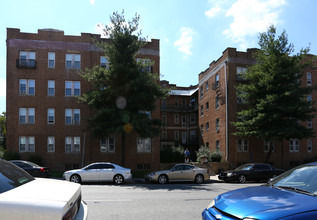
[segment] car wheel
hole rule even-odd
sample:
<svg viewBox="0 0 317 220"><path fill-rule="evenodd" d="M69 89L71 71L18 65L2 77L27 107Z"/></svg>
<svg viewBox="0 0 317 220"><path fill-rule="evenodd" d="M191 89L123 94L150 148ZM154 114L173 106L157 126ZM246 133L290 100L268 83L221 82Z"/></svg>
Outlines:
<svg viewBox="0 0 317 220"><path fill-rule="evenodd" d="M239 183L245 183L246 181L246 177L244 175L240 175L238 179Z"/></svg>
<svg viewBox="0 0 317 220"><path fill-rule="evenodd" d="M81 179L79 175L75 174L70 177L70 182L79 183L81 183Z"/></svg>
<svg viewBox="0 0 317 220"><path fill-rule="evenodd" d="M203 175L199 174L197 176L196 174L195 181L196 183L200 184L204 182L204 178Z"/></svg>
<svg viewBox="0 0 317 220"><path fill-rule="evenodd" d="M123 183L124 181L124 177L122 175L118 174L114 176L113 181L116 185L119 185Z"/></svg>
<svg viewBox="0 0 317 220"><path fill-rule="evenodd" d="M164 184L168 182L168 179L166 175L161 175L158 177L158 181L160 184Z"/></svg>

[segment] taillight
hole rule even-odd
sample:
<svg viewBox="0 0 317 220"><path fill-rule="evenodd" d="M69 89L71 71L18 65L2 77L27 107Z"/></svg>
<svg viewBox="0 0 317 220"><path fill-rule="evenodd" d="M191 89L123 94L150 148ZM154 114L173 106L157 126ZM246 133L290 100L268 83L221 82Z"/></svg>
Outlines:
<svg viewBox="0 0 317 220"><path fill-rule="evenodd" d="M45 172L45 169L44 168L40 168L41 173L42 172Z"/></svg>

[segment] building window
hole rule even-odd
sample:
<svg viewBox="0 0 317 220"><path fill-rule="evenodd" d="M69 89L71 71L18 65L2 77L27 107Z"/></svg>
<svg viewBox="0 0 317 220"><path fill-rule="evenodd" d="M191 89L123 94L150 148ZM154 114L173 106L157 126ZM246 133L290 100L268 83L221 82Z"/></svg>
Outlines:
<svg viewBox="0 0 317 220"><path fill-rule="evenodd" d="M48 67L51 68L55 68L55 52L48 52Z"/></svg>
<svg viewBox="0 0 317 220"><path fill-rule="evenodd" d="M220 127L220 121L218 117L216 120L216 132L219 133Z"/></svg>
<svg viewBox="0 0 317 220"><path fill-rule="evenodd" d="M162 108L165 108L163 109L167 108L167 100L166 99L162 99Z"/></svg>
<svg viewBox="0 0 317 220"><path fill-rule="evenodd" d="M244 77L248 68L244 67L237 67L237 77L236 75L237 79L238 80L244 80Z"/></svg>
<svg viewBox="0 0 317 220"><path fill-rule="evenodd" d="M299 139L291 139L289 142L289 152L299 152L299 150L300 144Z"/></svg>
<svg viewBox="0 0 317 220"><path fill-rule="evenodd" d="M55 137L51 136L49 136L47 140L47 152L55 152Z"/></svg>
<svg viewBox="0 0 317 220"><path fill-rule="evenodd" d="M151 138L139 138L141 137L137 138L137 152L140 153L144 153L151 152Z"/></svg>
<svg viewBox="0 0 317 220"><path fill-rule="evenodd" d="M48 96L55 96L55 80L48 80Z"/></svg>
<svg viewBox="0 0 317 220"><path fill-rule="evenodd" d="M81 61L81 55L79 54L66 54L66 68L69 69L80 69Z"/></svg>
<svg viewBox="0 0 317 220"><path fill-rule="evenodd" d="M79 96L80 94L80 81L65 81L65 96Z"/></svg>
<svg viewBox="0 0 317 220"><path fill-rule="evenodd" d="M187 142L187 135L186 131L182 131L182 144L186 144Z"/></svg>
<svg viewBox="0 0 317 220"><path fill-rule="evenodd" d="M200 89L200 98L203 98L203 92L204 94L203 87L204 86L201 86Z"/></svg>
<svg viewBox="0 0 317 220"><path fill-rule="evenodd" d="M167 139L167 132L166 131L162 131L162 139L165 140Z"/></svg>
<svg viewBox="0 0 317 220"><path fill-rule="evenodd" d="M271 146L272 149L272 152L274 152L274 141L264 141L264 152L269 152Z"/></svg>
<svg viewBox="0 0 317 220"><path fill-rule="evenodd" d="M19 94L22 95L35 95L35 80L31 79L20 79L19 82Z"/></svg>
<svg viewBox="0 0 317 220"><path fill-rule="evenodd" d="M215 77L215 86L218 87L219 85L219 74L216 74Z"/></svg>
<svg viewBox="0 0 317 220"><path fill-rule="evenodd" d="M72 137L69 136L65 137L65 152L80 152L80 137Z"/></svg>
<svg viewBox="0 0 317 220"><path fill-rule="evenodd" d="M193 124L195 123L195 113L191 113L190 116L190 123Z"/></svg>
<svg viewBox="0 0 317 220"><path fill-rule="evenodd" d="M19 123L22 124L34 124L35 122L35 109L33 108L20 108L19 111Z"/></svg>
<svg viewBox="0 0 317 220"><path fill-rule="evenodd" d="M307 139L307 150L308 152L312 152L312 139Z"/></svg>
<svg viewBox="0 0 317 220"><path fill-rule="evenodd" d="M179 99L177 98L176 97L174 103L176 108L177 107L179 106Z"/></svg>
<svg viewBox="0 0 317 220"><path fill-rule="evenodd" d="M151 67L152 63L151 65L151 60L149 59L137 58L137 62L141 65L141 71L146 72L152 72Z"/></svg>
<svg viewBox="0 0 317 220"><path fill-rule="evenodd" d="M179 124L179 114L175 114L174 117L174 122L175 124Z"/></svg>
<svg viewBox="0 0 317 220"><path fill-rule="evenodd" d="M34 136L20 136L19 139L19 152L35 152L35 141Z"/></svg>
<svg viewBox="0 0 317 220"><path fill-rule="evenodd" d="M309 120L307 123L308 128L312 128L312 120Z"/></svg>
<svg viewBox="0 0 317 220"><path fill-rule="evenodd" d="M162 116L162 125L165 126L167 125L167 116L168 115L164 114Z"/></svg>
<svg viewBox="0 0 317 220"><path fill-rule="evenodd" d="M206 125L206 131L210 130L209 129L209 122L207 122Z"/></svg>
<svg viewBox="0 0 317 220"><path fill-rule="evenodd" d="M186 115L182 115L182 127L186 127Z"/></svg>
<svg viewBox="0 0 317 220"><path fill-rule="evenodd" d="M179 140L179 130L175 130L174 133L175 140Z"/></svg>
<svg viewBox="0 0 317 220"><path fill-rule="evenodd" d="M104 67L108 68L109 67L109 63L110 63L107 58L106 56L100 56L100 67Z"/></svg>
<svg viewBox="0 0 317 220"><path fill-rule="evenodd" d="M219 140L216 140L216 150L219 151L220 149L220 144Z"/></svg>
<svg viewBox="0 0 317 220"><path fill-rule="evenodd" d="M200 108L200 115L202 118L204 114L203 111L203 105L201 105Z"/></svg>
<svg viewBox="0 0 317 220"><path fill-rule="evenodd" d="M238 152L248 152L249 150L249 143L248 139L238 139L237 143L238 147Z"/></svg>
<svg viewBox="0 0 317 220"><path fill-rule="evenodd" d="M20 51L20 57L19 57L20 59L18 60L17 67L22 68L36 68L36 60L35 62L36 53L34 52L24 51Z"/></svg>
<svg viewBox="0 0 317 220"><path fill-rule="evenodd" d="M202 137L203 136L204 128L204 126L202 125L200 126L201 132Z"/></svg>
<svg viewBox="0 0 317 220"><path fill-rule="evenodd" d="M206 91L209 90L209 85L208 81L206 81L205 86Z"/></svg>
<svg viewBox="0 0 317 220"><path fill-rule="evenodd" d="M218 96L217 95L215 105L216 109L219 109L220 105L220 100Z"/></svg>
<svg viewBox="0 0 317 220"><path fill-rule="evenodd" d="M79 125L80 123L80 109L65 109L65 124L68 125Z"/></svg>
<svg viewBox="0 0 317 220"><path fill-rule="evenodd" d="M116 139L107 137L105 138L101 138L100 143L100 152L104 152L113 153L115 152L115 140Z"/></svg>
<svg viewBox="0 0 317 220"><path fill-rule="evenodd" d="M54 124L55 122L55 109L53 108L48 108L47 114L48 116L48 124Z"/></svg>
<svg viewBox="0 0 317 220"><path fill-rule="evenodd" d="M307 85L311 86L312 84L312 76L310 72L307 72Z"/></svg>
<svg viewBox="0 0 317 220"><path fill-rule="evenodd" d="M206 111L209 110L209 102L206 102Z"/></svg>
<svg viewBox="0 0 317 220"><path fill-rule="evenodd" d="M195 141L196 139L196 130L191 130L190 133L190 141Z"/></svg>
<svg viewBox="0 0 317 220"><path fill-rule="evenodd" d="M307 101L310 102L311 107L313 103L312 102L312 95L308 95L307 97Z"/></svg>

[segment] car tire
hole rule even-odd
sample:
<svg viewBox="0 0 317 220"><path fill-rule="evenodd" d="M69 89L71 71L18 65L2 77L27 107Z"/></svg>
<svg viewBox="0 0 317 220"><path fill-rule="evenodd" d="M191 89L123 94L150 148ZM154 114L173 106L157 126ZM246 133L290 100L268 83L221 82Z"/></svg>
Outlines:
<svg viewBox="0 0 317 220"><path fill-rule="evenodd" d="M158 181L160 184L164 184L168 182L168 177L165 175L161 175L158 177Z"/></svg>
<svg viewBox="0 0 317 220"><path fill-rule="evenodd" d="M238 179L238 182L241 183L245 183L246 181L246 176L244 175L240 175Z"/></svg>
<svg viewBox="0 0 317 220"><path fill-rule="evenodd" d="M204 182L204 178L203 175L199 174L197 176L196 174L195 181L196 183L200 184Z"/></svg>
<svg viewBox="0 0 317 220"><path fill-rule="evenodd" d="M81 177L77 174L75 174L70 177L70 182L79 183L81 183Z"/></svg>
<svg viewBox="0 0 317 220"><path fill-rule="evenodd" d="M113 181L116 185L121 185L124 181L124 177L122 175L118 174L114 176Z"/></svg>

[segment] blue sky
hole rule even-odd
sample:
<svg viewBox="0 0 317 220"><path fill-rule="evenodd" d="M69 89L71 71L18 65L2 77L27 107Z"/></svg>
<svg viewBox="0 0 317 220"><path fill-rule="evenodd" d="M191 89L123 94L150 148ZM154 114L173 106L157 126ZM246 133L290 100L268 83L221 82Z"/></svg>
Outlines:
<svg viewBox="0 0 317 220"><path fill-rule="evenodd" d="M140 27L143 37L160 39L161 79L180 86L194 85L198 83L198 74L206 69L212 61L218 59L227 47L234 47L241 51L251 48L258 47L258 33L266 31L270 24L275 25L279 34L285 29L288 35L289 42L294 44L296 53L302 48L310 45L311 53L317 55L317 20L315 16L317 8L317 1L313 0L132 0L19 0L9 0L0 2L0 112L5 111L6 67L6 27L19 28L22 32L37 33L37 29L52 28L63 30L66 35L79 35L83 32L88 33L99 33L98 24L109 25L109 17L115 11L121 12L124 8L126 19L130 20L136 13L140 15Z"/></svg>

